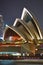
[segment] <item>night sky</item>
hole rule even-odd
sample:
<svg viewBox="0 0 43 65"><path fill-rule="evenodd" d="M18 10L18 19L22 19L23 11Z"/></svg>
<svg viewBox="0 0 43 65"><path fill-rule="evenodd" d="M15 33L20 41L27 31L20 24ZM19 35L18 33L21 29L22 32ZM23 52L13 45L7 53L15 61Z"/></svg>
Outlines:
<svg viewBox="0 0 43 65"><path fill-rule="evenodd" d="M20 18L22 13L23 8L26 7L30 12L31 10L31 13L36 17L34 18L38 19L39 24L42 29L43 29L43 0L0 0L0 14L2 14L4 19L4 23L10 25L12 25L16 18Z"/></svg>

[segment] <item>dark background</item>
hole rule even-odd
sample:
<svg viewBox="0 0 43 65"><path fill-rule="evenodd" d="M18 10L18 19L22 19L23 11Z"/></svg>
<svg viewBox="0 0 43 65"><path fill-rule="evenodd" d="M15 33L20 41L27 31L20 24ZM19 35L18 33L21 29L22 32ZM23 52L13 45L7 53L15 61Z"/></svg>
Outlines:
<svg viewBox="0 0 43 65"><path fill-rule="evenodd" d="M20 18L22 13L23 8L26 7L30 12L31 10L31 13L36 17L34 18L38 19L39 24L42 29L43 29L43 0L0 0L0 14L2 14L4 19L4 23L10 25L12 25L16 18Z"/></svg>
<svg viewBox="0 0 43 65"><path fill-rule="evenodd" d="M25 6L30 12L31 10L31 12L36 18L37 19L38 19L39 24L42 29L43 29L43 0L0 0L0 14L2 14L4 19L4 24L12 25L16 18L21 18L22 11ZM18 64L17 64L11 61L7 61L3 62L5 61L0 61L0 65L20 65ZM26 64L19 64L22 65L40 65L38 64L30 64L24 63ZM43 65L43 64L39 64L42 65Z"/></svg>

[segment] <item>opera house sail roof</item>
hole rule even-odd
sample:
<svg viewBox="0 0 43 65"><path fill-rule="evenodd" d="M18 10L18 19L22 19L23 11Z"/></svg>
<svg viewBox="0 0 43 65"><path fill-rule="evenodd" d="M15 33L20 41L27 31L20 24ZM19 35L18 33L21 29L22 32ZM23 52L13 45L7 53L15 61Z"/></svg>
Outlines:
<svg viewBox="0 0 43 65"><path fill-rule="evenodd" d="M11 52L12 49L13 52L21 53L19 55L21 56L23 54L24 57L24 54L27 54L29 56L29 53L30 55L35 55L35 54L43 53L43 51L41 52L40 50L37 49L40 49L40 45L43 44L43 36L40 27L39 28L38 21L32 16L31 13L25 8L23 9L22 16L21 16L21 19L18 18L16 18L16 20L14 21L14 24L12 26L8 26L7 24L5 28L5 29L3 34L3 39L4 41L3 44L0 46L1 49L0 51L1 53L1 50L2 50L2 52L5 52L6 55L6 52L9 52L10 51ZM16 55L14 53L12 53L12 55ZM11 53L7 53L7 54L11 54ZM5 46L7 46L5 47ZM14 46L12 47L12 46ZM8 49L8 48L10 48ZM11 49L9 50L9 49ZM7 51L5 52L5 51ZM3 47L2 46L3 46ZM20 46L20 47L19 47ZM11 48L10 47L11 47ZM39 52L40 51L40 52Z"/></svg>

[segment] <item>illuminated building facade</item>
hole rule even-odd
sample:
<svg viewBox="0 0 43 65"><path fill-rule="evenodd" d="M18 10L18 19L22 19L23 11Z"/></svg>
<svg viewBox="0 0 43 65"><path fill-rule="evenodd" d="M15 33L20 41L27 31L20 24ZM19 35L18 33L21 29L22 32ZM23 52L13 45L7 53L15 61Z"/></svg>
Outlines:
<svg viewBox="0 0 43 65"><path fill-rule="evenodd" d="M4 40L3 44L0 44L0 55L3 56L7 56L7 60L9 55L10 59L13 57L14 60L16 56L18 58L19 58L23 57L21 58L27 57L25 58L33 56L33 59L36 55L40 55L38 54L43 55L43 49L42 47L42 51L40 45L43 45L43 36L40 28L37 21L26 8L24 8L22 14L21 19L17 18L16 19L14 22L15 23L11 26L6 25L6 27L3 34L3 40ZM37 58L37 57L36 56L36 58ZM39 57L38 56L38 58L39 58Z"/></svg>

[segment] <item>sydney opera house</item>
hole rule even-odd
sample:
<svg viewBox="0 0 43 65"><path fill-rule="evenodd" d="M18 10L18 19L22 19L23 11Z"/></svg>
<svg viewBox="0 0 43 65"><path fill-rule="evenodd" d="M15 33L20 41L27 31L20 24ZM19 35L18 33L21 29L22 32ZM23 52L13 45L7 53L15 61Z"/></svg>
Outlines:
<svg viewBox="0 0 43 65"><path fill-rule="evenodd" d="M0 42L0 59L12 59L17 60L18 58L18 60L22 59L20 60L27 59L43 59L43 34L42 29L41 31L39 24L38 26L38 21L33 17L35 16L32 16L30 12L25 8L24 7L21 17L21 19L17 18L16 19L13 24L14 25L10 26L6 24L6 26L3 33L3 41Z"/></svg>

